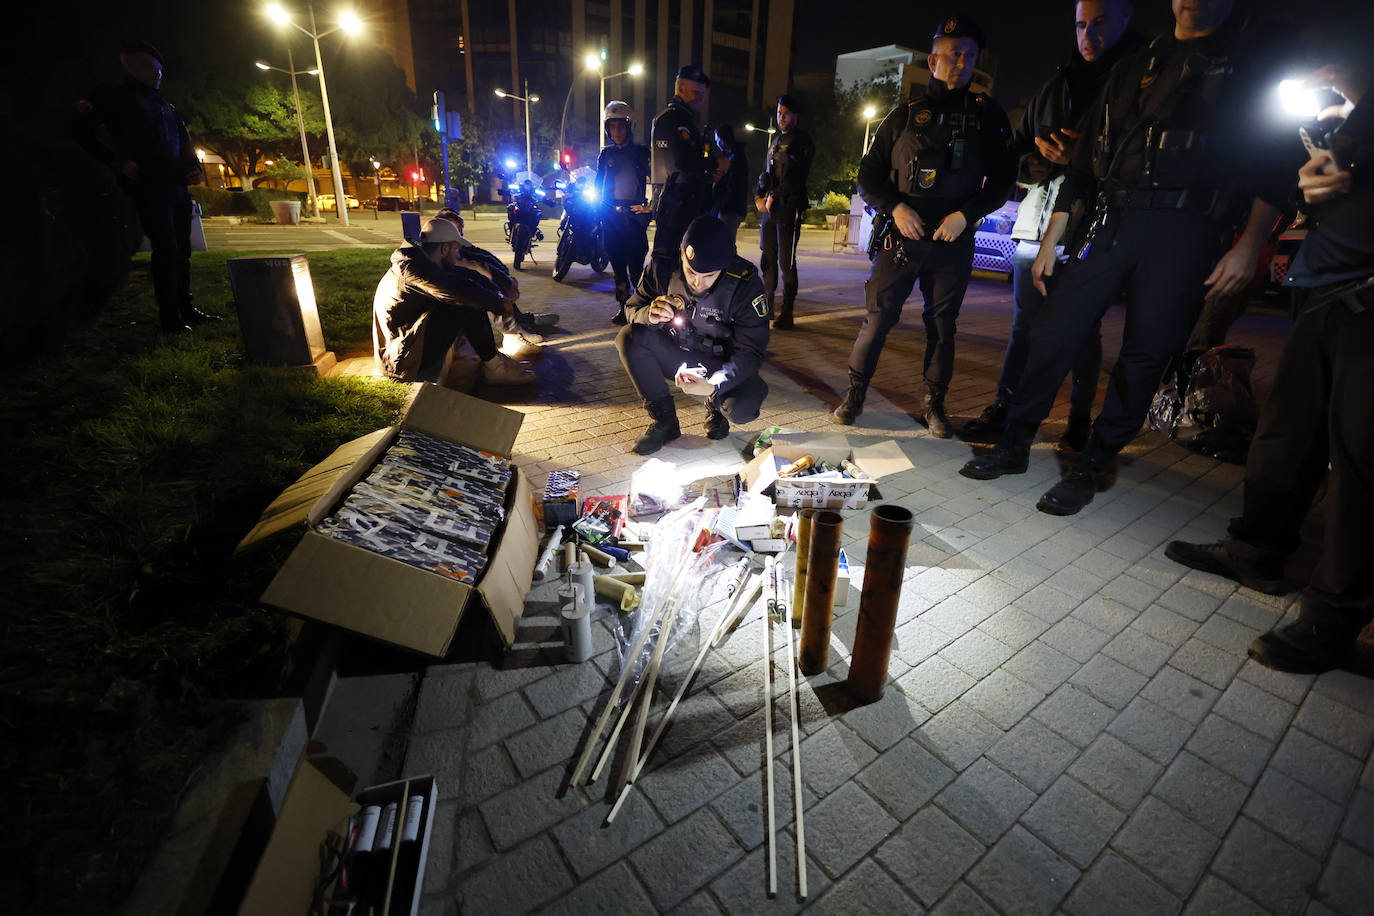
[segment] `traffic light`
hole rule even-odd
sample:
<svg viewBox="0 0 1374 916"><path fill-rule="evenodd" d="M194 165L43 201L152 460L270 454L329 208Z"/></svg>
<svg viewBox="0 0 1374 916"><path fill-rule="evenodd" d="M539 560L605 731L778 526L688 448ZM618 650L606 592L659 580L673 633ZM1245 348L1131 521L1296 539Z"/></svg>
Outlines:
<svg viewBox="0 0 1374 916"><path fill-rule="evenodd" d="M445 93L441 90L435 90L433 94L433 103L430 117L432 126L439 134L444 135L448 125L445 106Z"/></svg>
<svg viewBox="0 0 1374 916"><path fill-rule="evenodd" d="M561 157L563 166L566 168L571 167L574 161L574 155L572 150L564 150Z"/></svg>
<svg viewBox="0 0 1374 916"><path fill-rule="evenodd" d="M421 175L420 170L414 169L410 172L410 176L412 183L418 184L421 179Z"/></svg>

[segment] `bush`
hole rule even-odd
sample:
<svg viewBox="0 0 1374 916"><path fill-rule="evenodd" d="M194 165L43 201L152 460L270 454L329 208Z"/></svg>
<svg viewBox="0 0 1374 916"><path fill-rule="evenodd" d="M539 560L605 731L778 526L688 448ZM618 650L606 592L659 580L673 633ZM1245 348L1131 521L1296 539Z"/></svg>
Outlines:
<svg viewBox="0 0 1374 916"><path fill-rule="evenodd" d="M304 211L306 196L305 192L270 189L261 189L246 191L234 191L198 185L191 188L193 198L199 202L204 216L239 216L256 217L268 221L275 220L270 205L271 201L292 200L301 202Z"/></svg>
<svg viewBox="0 0 1374 916"><path fill-rule="evenodd" d="M833 191L826 193L818 206L814 207L812 211L827 215L836 215L850 212L850 197Z"/></svg>

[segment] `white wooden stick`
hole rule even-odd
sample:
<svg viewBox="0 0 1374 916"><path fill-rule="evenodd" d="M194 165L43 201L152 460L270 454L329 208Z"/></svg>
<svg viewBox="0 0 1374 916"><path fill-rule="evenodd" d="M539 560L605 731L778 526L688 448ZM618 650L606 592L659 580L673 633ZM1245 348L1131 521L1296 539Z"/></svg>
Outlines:
<svg viewBox="0 0 1374 916"><path fill-rule="evenodd" d="M773 557L768 557L765 562L766 566L764 574L765 593L768 597L764 620L764 640L763 645L766 779L767 813L768 875L768 893L770 897L777 895L777 864L775 807L773 781L773 741L771 668L772 664L772 647L771 642L772 614L776 609L776 594Z"/></svg>
<svg viewBox="0 0 1374 916"><path fill-rule="evenodd" d="M690 546L695 540L695 533L680 561L668 588L658 607L646 621L644 629L631 652L627 654L625 667L604 709L586 743L570 781L573 786L579 783L597 743L616 707L619 697L632 674L639 656L653 629L653 625L663 614L678 583L695 554ZM700 523L695 530L700 532Z"/></svg>
<svg viewBox="0 0 1374 916"><path fill-rule="evenodd" d="M793 794L795 811L799 897L804 900L808 895L807 884L800 753L799 748L799 710L796 675L796 663L793 647L792 607L788 605L785 610L784 628L787 644L789 683L789 702L791 721L791 743L793 774Z"/></svg>
<svg viewBox="0 0 1374 916"><path fill-rule="evenodd" d="M712 647L719 647L753 604L762 590L762 576L750 576L736 593L730 609L717 627L711 643Z"/></svg>
<svg viewBox="0 0 1374 916"><path fill-rule="evenodd" d="M635 684L630 697L624 705L622 711L612 732L605 744L597 763L588 779L589 784L596 781L605 765L611 758L623 727L633 709L635 700L638 696L643 684L643 678Z"/></svg>

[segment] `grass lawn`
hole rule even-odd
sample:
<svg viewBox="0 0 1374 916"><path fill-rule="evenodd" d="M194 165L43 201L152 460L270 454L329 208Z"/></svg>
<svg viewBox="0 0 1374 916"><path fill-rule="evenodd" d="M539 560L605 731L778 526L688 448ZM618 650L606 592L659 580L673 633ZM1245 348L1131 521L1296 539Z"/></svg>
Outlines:
<svg viewBox="0 0 1374 916"><path fill-rule="evenodd" d="M1 851L11 876L4 897L29 912L110 912L132 886L196 767L240 716L235 700L274 695L286 677L288 617L257 604L257 596L291 547L290 540L235 558L230 552L269 501L286 485L342 442L392 422L408 386L366 378L322 379L306 371L245 367L223 253L195 254L192 267L196 304L226 319L178 338L155 337L156 313L143 254L128 285L92 324L70 333L58 355L9 367L0 409L8 443L0 490L5 532L0 564L6 593L0 605L0 768L10 796ZM327 345L342 355L370 348L371 297L390 253L352 250L309 255Z"/></svg>

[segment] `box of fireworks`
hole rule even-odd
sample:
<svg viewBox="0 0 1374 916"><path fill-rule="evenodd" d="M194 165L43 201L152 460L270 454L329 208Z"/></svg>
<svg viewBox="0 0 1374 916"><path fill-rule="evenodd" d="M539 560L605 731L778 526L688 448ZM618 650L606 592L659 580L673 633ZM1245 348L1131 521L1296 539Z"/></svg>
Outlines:
<svg viewBox="0 0 1374 916"><path fill-rule="evenodd" d="M368 787L353 794L355 777L333 758L302 757L287 790L277 821L238 910L242 916L307 916L312 913L361 912L370 905L377 913L414 914L418 911L436 808L440 797L433 776L424 775Z"/></svg>
<svg viewBox="0 0 1374 916"><path fill-rule="evenodd" d="M745 491L740 493L734 524L734 533L739 540L748 541L772 537L770 532L777 517L774 504L766 497L760 494Z"/></svg>
<svg viewBox="0 0 1374 916"><path fill-rule="evenodd" d="M704 508L717 508L734 504L737 488L735 475L729 474L689 480L686 472L678 469L675 464L656 458L650 458L633 473L629 498L629 514L633 519L657 515L676 509L699 497L705 497Z"/></svg>
<svg viewBox="0 0 1374 916"><path fill-rule="evenodd" d="M750 540L750 547L757 552L768 553L778 553L784 551L787 547L789 542L788 533L788 519L781 517L775 516L763 532Z"/></svg>
<svg viewBox="0 0 1374 916"><path fill-rule="evenodd" d="M839 551L837 573L833 601L836 606L844 606L848 600L851 576L847 556L842 547Z"/></svg>
<svg viewBox="0 0 1374 916"><path fill-rule="evenodd" d="M771 495L776 505L799 508L858 509L866 506L880 478L913 467L894 439L853 449L845 436L836 434L779 434L773 436L771 445L748 462L740 475L743 488L750 492Z"/></svg>
<svg viewBox="0 0 1374 916"><path fill-rule="evenodd" d="M416 384L395 425L346 443L300 478L271 503L239 546L241 550L284 531L301 532L300 540L262 596L264 603L428 655L442 657L450 651L461 620L470 609L487 614L505 647L512 644L533 574L539 535L529 483L509 459L523 414L434 384Z"/></svg>
<svg viewBox="0 0 1374 916"><path fill-rule="evenodd" d="M628 495L589 497L584 501L581 515L573 525L574 530L582 540L595 545L608 538L619 538L624 531L625 513L628 502Z"/></svg>
<svg viewBox="0 0 1374 916"><path fill-rule="evenodd" d="M543 498L543 515L545 529L549 531L575 522L578 517L579 492L580 486L580 470L559 470L549 472Z"/></svg>

